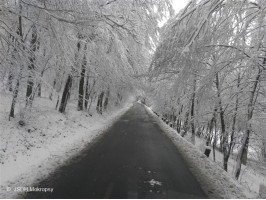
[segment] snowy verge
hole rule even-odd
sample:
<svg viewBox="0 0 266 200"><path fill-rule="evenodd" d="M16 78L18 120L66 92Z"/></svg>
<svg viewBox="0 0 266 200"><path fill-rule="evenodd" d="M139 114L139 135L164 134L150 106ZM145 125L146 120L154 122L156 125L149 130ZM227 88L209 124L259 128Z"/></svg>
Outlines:
<svg viewBox="0 0 266 200"><path fill-rule="evenodd" d="M34 113L35 116L28 123L25 127L20 127L16 121L7 122L5 115L0 115L0 131L1 141L0 164L0 198L18 198L21 192L13 191L25 187L32 187L37 182L45 178L58 167L63 165L68 160L76 156L90 143L97 138L130 108L134 104L128 103L124 108L101 115L96 114L92 117L84 112L78 112L73 109L70 113L62 114L57 111L53 110L38 112Z"/></svg>
<svg viewBox="0 0 266 200"><path fill-rule="evenodd" d="M224 198L228 198L239 199L248 198L244 192L245 189L235 180L230 177L230 175L211 161L201 152L193 145L180 136L176 131L166 124L155 115L150 108L144 105L149 115L153 117L157 122L160 127L173 142L179 151L183 156L190 170L197 179L205 193L207 194L209 198L217 198L221 199Z"/></svg>

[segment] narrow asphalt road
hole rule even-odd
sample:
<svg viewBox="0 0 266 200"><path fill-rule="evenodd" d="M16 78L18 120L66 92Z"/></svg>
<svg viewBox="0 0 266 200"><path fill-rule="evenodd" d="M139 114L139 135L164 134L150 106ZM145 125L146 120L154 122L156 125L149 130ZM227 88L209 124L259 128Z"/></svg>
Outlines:
<svg viewBox="0 0 266 200"><path fill-rule="evenodd" d="M124 198L207 198L200 186L189 170L181 156L174 145L170 140L163 132L141 104L135 103L133 107L126 112L105 134L102 138L82 152L79 156L67 165L57 169L51 176L39 183L36 187L47 188L54 188L53 193L35 192L27 193L24 198Z"/></svg>

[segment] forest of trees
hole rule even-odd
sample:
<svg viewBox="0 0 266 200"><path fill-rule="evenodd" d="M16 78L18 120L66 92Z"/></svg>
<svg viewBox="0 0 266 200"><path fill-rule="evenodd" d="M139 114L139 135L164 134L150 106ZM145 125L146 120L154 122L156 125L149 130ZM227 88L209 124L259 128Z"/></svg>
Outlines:
<svg viewBox="0 0 266 200"><path fill-rule="evenodd" d="M20 0L0 0L0 82L11 96L9 121L18 116L23 123L25 114L29 113L36 97L46 97L57 102L54 108L64 114L70 99L76 102L77 110L88 112L93 104L100 115L110 106L117 106L133 93L142 94L155 111L171 122L182 137L191 132L191 142L195 143L195 136L205 137L207 143L223 152L223 168L227 171L229 158L233 151L238 150L235 175L238 180L242 164L246 164L249 150L259 151L260 159L266 159L266 37L266 7L265 0L208 0L192 1L175 16L170 0ZM170 15L170 19L160 30L158 23Z"/></svg>
<svg viewBox="0 0 266 200"><path fill-rule="evenodd" d="M102 114L110 104L119 105L134 89L136 78L143 74L149 63L150 52L158 38L158 21L173 10L169 1L137 0L120 1L115 0L10 0L2 0L0 5L0 79L4 86L12 95L12 101L10 109L9 120L15 117L16 108L22 121L25 114L29 112L36 96L48 96L51 100L56 99L58 112L65 113L69 98L76 100L78 110L90 111L92 102L96 102L98 114ZM17 108L18 101L24 107ZM50 91L48 95L42 92Z"/></svg>
<svg viewBox="0 0 266 200"><path fill-rule="evenodd" d="M228 160L232 152L238 150L234 178L239 179L241 164L246 164L248 152L251 148L259 153L259 159L265 160L266 156L266 78L266 5L264 0L249 1L245 0L202 0L200 1L192 1L162 28L159 43L152 60L149 71L150 77L149 98L155 111L162 114L166 119L172 122L179 133L184 137L189 131L191 135L191 142L195 143L195 136L205 137L208 145L219 149L223 154L223 167L227 172L228 166Z"/></svg>

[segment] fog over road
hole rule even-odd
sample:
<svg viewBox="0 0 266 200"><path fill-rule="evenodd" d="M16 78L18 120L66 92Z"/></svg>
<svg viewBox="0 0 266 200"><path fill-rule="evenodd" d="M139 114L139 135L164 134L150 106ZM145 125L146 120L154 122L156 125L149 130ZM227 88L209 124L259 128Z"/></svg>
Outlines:
<svg viewBox="0 0 266 200"><path fill-rule="evenodd" d="M180 154L172 142L162 131L150 115L148 115L143 105L136 103L104 134L104 136L92 145L91 145L69 164L57 169L51 176L39 183L36 187L47 188L55 188L52 193L33 192L28 194L23 198L207 198L201 189L198 183L189 170Z"/></svg>

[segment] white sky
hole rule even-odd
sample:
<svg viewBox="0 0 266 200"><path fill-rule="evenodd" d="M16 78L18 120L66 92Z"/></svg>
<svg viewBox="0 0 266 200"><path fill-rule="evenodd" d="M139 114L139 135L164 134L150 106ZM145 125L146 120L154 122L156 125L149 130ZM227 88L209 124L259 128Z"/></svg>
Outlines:
<svg viewBox="0 0 266 200"><path fill-rule="evenodd" d="M176 15L180 10L184 8L190 0L172 0L173 6L173 7L175 10ZM159 23L159 27L162 27L168 19L166 19L164 20Z"/></svg>
<svg viewBox="0 0 266 200"><path fill-rule="evenodd" d="M185 7L189 1L190 0L172 0L173 2L173 6L176 12L177 14L177 12Z"/></svg>

